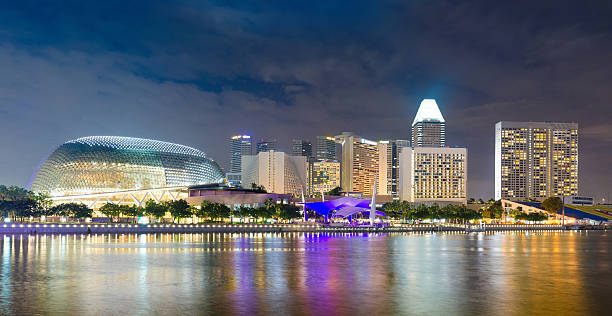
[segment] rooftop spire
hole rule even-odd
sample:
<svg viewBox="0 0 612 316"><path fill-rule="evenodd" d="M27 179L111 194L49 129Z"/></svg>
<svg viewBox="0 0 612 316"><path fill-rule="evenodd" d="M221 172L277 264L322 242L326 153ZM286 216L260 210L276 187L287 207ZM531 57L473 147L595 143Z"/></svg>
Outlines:
<svg viewBox="0 0 612 316"><path fill-rule="evenodd" d="M426 121L445 122L445 121L439 109L435 99L424 99L421 103L414 120L412 125L415 125L416 123Z"/></svg>

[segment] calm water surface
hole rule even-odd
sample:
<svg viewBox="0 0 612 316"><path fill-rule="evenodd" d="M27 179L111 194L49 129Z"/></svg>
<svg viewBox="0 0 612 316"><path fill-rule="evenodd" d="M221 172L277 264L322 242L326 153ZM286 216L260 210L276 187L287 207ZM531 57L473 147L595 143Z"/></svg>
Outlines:
<svg viewBox="0 0 612 316"><path fill-rule="evenodd" d="M266 315L290 314L303 315L379 315L394 314L417 315L485 315L612 314L612 236L605 232L516 232L518 233L460 234L446 233L374 235L360 234L208 234L4 236L0 237L0 314L109 315L166 315L233 314Z"/></svg>

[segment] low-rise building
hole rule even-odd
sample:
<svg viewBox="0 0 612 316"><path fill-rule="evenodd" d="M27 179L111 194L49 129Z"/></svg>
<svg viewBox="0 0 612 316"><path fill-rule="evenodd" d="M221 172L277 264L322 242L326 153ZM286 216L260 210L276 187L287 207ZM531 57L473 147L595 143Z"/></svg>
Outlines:
<svg viewBox="0 0 612 316"><path fill-rule="evenodd" d="M273 200L276 203L281 203L285 204L292 203L291 194L265 193L253 191L253 190L237 188L230 188L225 186L209 185L203 185L201 186L193 186L188 188L188 193L186 200L191 206L199 206L204 201L223 204L235 210L241 207L251 207L256 208L264 205L265 201L269 199Z"/></svg>

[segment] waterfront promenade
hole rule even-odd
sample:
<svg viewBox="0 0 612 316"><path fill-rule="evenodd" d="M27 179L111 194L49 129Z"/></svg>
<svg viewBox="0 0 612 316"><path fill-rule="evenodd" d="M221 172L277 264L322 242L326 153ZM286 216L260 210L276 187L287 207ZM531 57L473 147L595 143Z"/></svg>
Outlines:
<svg viewBox="0 0 612 316"><path fill-rule="evenodd" d="M504 231L516 231L527 230L531 231L554 230L563 230L562 225L534 225L508 224L476 225L448 224L438 225L430 224L386 226L382 227L358 226L335 226L316 223L282 224L166 224L148 224L144 225L119 223L115 224L72 224L44 223L6 223L0 225L0 234L88 234L125 233L135 234L158 233L255 233L278 232L312 232L349 233L353 232L370 233L417 232L442 232L446 231L463 232ZM564 229L597 230L608 230L611 226L569 226Z"/></svg>

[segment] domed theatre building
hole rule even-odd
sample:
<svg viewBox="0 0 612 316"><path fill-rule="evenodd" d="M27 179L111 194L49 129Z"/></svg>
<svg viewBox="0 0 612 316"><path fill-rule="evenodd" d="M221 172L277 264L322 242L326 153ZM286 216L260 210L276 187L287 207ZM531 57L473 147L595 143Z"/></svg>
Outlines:
<svg viewBox="0 0 612 316"><path fill-rule="evenodd" d="M42 164L32 177L30 187L32 191L50 194L54 203L66 203L71 202L84 203L95 209L108 202L123 204L131 204L142 205L148 199L161 201L188 197L188 187L196 185L223 184L226 180L223 172L218 165L203 152L192 147L161 141L129 137L109 136L91 136L68 141L57 148Z"/></svg>

